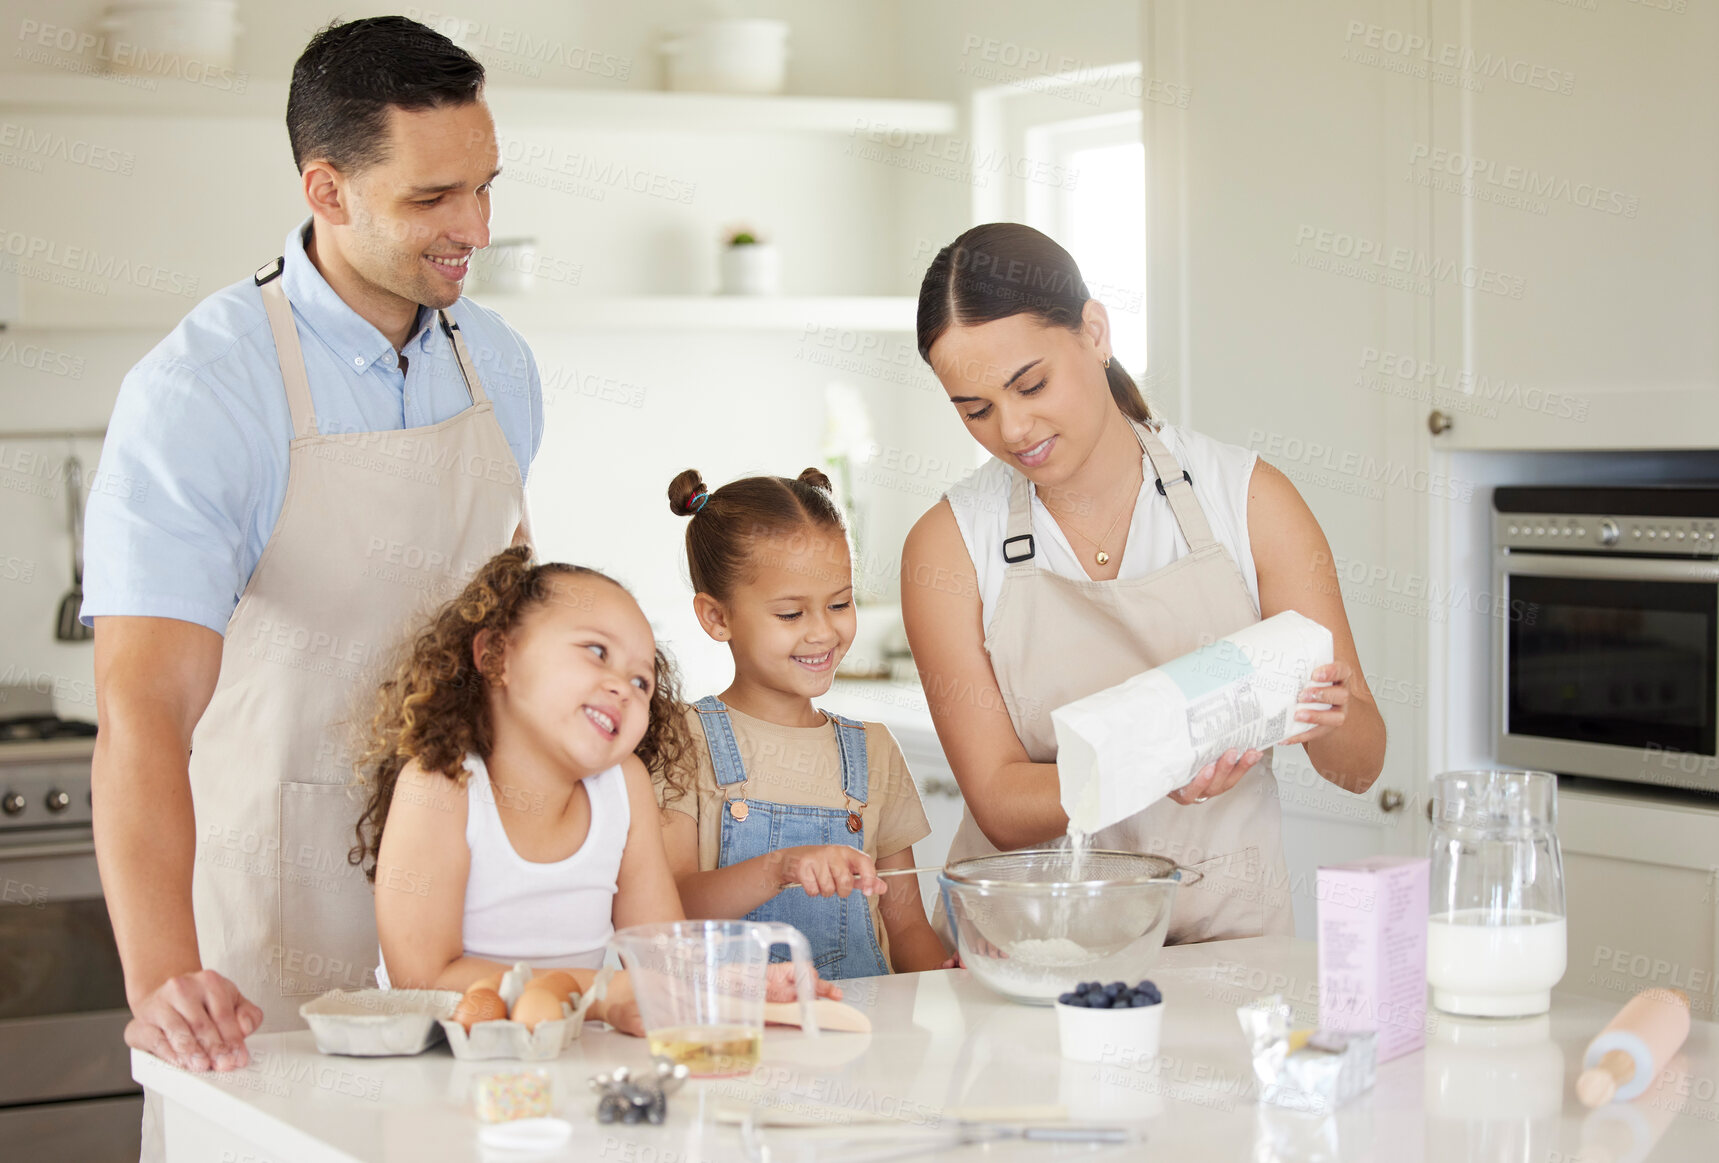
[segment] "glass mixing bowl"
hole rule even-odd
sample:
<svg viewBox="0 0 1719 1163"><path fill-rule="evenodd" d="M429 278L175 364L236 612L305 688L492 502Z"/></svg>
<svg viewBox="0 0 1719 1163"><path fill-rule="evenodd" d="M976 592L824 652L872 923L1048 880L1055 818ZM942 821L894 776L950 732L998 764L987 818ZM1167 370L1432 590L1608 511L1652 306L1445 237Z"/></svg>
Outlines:
<svg viewBox="0 0 1719 1163"><path fill-rule="evenodd" d="M1082 981L1123 981L1132 986L1144 976L1163 946L1177 887L1194 882L1200 875L1163 857L1124 851L1090 850L1078 855L1067 847L1006 852L959 861L944 870L938 882L963 963L981 983L1010 1000L1047 1006Z"/></svg>

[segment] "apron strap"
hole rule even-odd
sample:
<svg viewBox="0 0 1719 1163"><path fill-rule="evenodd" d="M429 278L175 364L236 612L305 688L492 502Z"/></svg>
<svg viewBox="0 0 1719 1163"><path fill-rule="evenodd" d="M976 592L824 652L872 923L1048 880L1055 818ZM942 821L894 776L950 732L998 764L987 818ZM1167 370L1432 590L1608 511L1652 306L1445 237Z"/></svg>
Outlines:
<svg viewBox="0 0 1719 1163"><path fill-rule="evenodd" d="M1193 492L1191 479L1167 447L1149 426L1134 425L1147 459L1157 478L1156 487L1165 497L1192 553L1216 542L1210 526Z"/></svg>
<svg viewBox="0 0 1719 1163"><path fill-rule="evenodd" d="M1036 555L1036 543L1032 533L1031 484L1019 470L1012 470L1008 520L1002 550L1004 560L1007 564L1006 574L1021 574L1034 572L1035 567L1028 564Z"/></svg>
<svg viewBox="0 0 1719 1163"><path fill-rule="evenodd" d="M460 327L447 310L440 310L438 314L443 332L451 341L462 376L474 405L481 404L487 401L487 396L463 338Z"/></svg>
<svg viewBox="0 0 1719 1163"><path fill-rule="evenodd" d="M259 269L254 278L260 290L277 352L277 359L291 414L295 439L317 435L315 412L292 308L282 286L281 273L284 268L284 259L279 258Z"/></svg>
<svg viewBox="0 0 1719 1163"><path fill-rule="evenodd" d="M844 795L863 805L868 802L868 765L866 736L863 723L825 710L821 712L835 724L841 761Z"/></svg>
<svg viewBox="0 0 1719 1163"><path fill-rule="evenodd" d="M746 774L726 706L715 696L707 696L695 702L694 706L701 720L716 782L720 788L746 781Z"/></svg>

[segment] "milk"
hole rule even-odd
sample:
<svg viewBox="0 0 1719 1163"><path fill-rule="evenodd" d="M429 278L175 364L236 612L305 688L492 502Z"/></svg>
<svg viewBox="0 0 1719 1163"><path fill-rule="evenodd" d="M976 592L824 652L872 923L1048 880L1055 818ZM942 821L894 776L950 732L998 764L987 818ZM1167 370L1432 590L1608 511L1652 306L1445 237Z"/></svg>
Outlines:
<svg viewBox="0 0 1719 1163"><path fill-rule="evenodd" d="M1551 989L1565 974L1567 954L1567 926L1561 915L1529 910L1498 913L1480 907L1437 914L1428 919L1427 972L1434 1006L1445 1012L1495 1017L1510 1017L1548 1012ZM1508 923L1488 923L1499 918Z"/></svg>

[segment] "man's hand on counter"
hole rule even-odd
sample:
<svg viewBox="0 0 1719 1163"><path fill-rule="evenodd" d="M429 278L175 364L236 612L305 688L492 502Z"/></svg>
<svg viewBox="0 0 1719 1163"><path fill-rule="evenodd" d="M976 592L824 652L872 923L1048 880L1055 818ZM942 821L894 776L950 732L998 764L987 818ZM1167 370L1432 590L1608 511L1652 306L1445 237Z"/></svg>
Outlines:
<svg viewBox="0 0 1719 1163"><path fill-rule="evenodd" d="M212 970L205 969L173 976L133 1005L133 1019L127 1025L124 1036L127 1046L148 1052L180 1068L195 1071L241 1069L251 1061L244 1039L259 1027L264 1017L260 1008L245 998L232 982Z"/></svg>

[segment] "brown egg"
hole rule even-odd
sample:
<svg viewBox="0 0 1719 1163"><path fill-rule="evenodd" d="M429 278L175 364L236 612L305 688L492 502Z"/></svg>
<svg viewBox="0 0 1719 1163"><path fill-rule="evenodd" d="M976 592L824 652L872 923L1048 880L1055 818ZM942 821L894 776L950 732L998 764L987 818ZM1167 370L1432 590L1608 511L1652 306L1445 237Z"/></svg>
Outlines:
<svg viewBox="0 0 1719 1163"><path fill-rule="evenodd" d="M469 994L473 990L483 988L499 993L501 986L503 974L498 972L487 977L482 978L468 986L465 992Z"/></svg>
<svg viewBox="0 0 1719 1163"><path fill-rule="evenodd" d="M514 1005L511 1018L533 1031L541 1022L563 1019L562 1000L552 989L540 988L535 981L523 990Z"/></svg>
<svg viewBox="0 0 1719 1163"><path fill-rule="evenodd" d="M461 1024L469 1034L474 1024L485 1021L507 1019L507 1006L498 993L491 989L473 986L464 996L455 1011L453 1019Z"/></svg>
<svg viewBox="0 0 1719 1163"><path fill-rule="evenodd" d="M547 989L561 998L567 998L578 989L577 981L571 974L563 970L548 970L537 975L528 984L527 989Z"/></svg>

